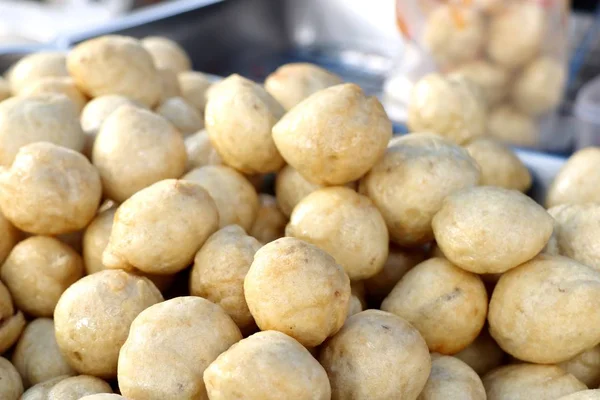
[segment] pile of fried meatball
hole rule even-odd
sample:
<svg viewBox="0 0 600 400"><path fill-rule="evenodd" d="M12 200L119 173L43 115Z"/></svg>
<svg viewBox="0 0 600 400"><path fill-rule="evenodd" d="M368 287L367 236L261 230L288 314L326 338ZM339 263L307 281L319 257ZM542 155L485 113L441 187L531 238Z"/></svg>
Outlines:
<svg viewBox="0 0 600 400"><path fill-rule="evenodd" d="M0 112L0 399L5 400L227 400L240 399L439 400L600 399L600 278L600 148L577 152L562 168L547 196L545 208L524 194L533 183L530 172L510 148L476 131L479 125L470 108L460 109L452 124L392 138L392 125L379 101L333 74L309 63L282 65L260 85L235 74L215 84L201 73L192 71L189 56L169 38L106 36L82 42L66 54L42 53L25 56L5 74ZM466 87L456 87L456 96L472 96Z"/></svg>

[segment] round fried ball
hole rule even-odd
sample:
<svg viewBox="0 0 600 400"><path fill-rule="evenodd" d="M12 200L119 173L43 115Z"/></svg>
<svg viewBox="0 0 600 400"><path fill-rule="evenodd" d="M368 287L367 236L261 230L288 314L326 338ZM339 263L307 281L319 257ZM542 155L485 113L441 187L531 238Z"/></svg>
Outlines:
<svg viewBox="0 0 600 400"><path fill-rule="evenodd" d="M525 113L534 116L538 116L552 110L558 106L561 101L566 78L566 68L557 61L548 57L541 57L534 60L526 66L515 82L512 91L512 97L516 106Z"/></svg>
<svg viewBox="0 0 600 400"><path fill-rule="evenodd" d="M204 113L207 100L206 96L208 88L213 84L204 74L194 71L186 71L178 74L177 76L182 97L190 104L194 106L199 113Z"/></svg>
<svg viewBox="0 0 600 400"><path fill-rule="evenodd" d="M363 280L375 275L381 271L388 256L389 235L383 217L369 198L359 194L351 189L343 187L331 187L317 190L302 199L294 209L285 232L287 236L291 236L313 244L324 250L334 257L337 263L341 265L351 280Z"/></svg>
<svg viewBox="0 0 600 400"><path fill-rule="evenodd" d="M0 237L2 237L2 240L0 240L0 264L3 263L8 256L10 252L20 239L21 235L19 231L13 226L11 222L7 220L5 216L0 212Z"/></svg>
<svg viewBox="0 0 600 400"><path fill-rule="evenodd" d="M408 110L408 127L413 132L433 132L445 137L459 144L464 143L472 138L484 135L486 130L487 116L485 101L479 88L467 78L460 76L445 77L438 74L429 74L419 80L412 88Z"/></svg>
<svg viewBox="0 0 600 400"><path fill-rule="evenodd" d="M493 61L507 68L514 69L522 66L536 56L540 50L546 31L546 19L542 5L535 2L525 1L521 2L512 2L506 5L503 11L496 14L492 17L488 30L487 53Z"/></svg>
<svg viewBox="0 0 600 400"><path fill-rule="evenodd" d="M308 181L295 169L289 165L286 165L277 175L275 185L275 192L278 206L285 216L289 218L294 208L304 197L318 189L324 187L323 185L319 185Z"/></svg>
<svg viewBox="0 0 600 400"><path fill-rule="evenodd" d="M319 360L327 372L331 384L333 400L352 399L358 400L411 399L416 399L426 384L431 368L430 356L425 342L417 330L405 320L390 313L378 310L367 310L351 316L341 330L323 346Z"/></svg>
<svg viewBox="0 0 600 400"><path fill-rule="evenodd" d="M12 96L10 85L7 80L1 77L0 78L0 101L2 101Z"/></svg>
<svg viewBox="0 0 600 400"><path fill-rule="evenodd" d="M245 174L267 173L277 171L282 167L284 162L276 147L271 134L271 130L284 113L284 109L259 85L238 75L232 75L220 83L217 92L208 98L205 113L206 130L213 145L225 163Z"/></svg>
<svg viewBox="0 0 600 400"><path fill-rule="evenodd" d="M363 311L363 305L361 301L355 294L351 294L348 305L347 316L347 318L360 312Z"/></svg>
<svg viewBox="0 0 600 400"><path fill-rule="evenodd" d="M590 390L587 390L579 391L569 395L561 397L557 400L600 400L600 389L594 389Z"/></svg>
<svg viewBox="0 0 600 400"><path fill-rule="evenodd" d="M91 156L93 145L100 128L109 115L115 111L121 106L126 104L132 106L145 107L140 104L126 97L118 95L106 95L97 97L86 104L81 113L80 118L81 126L85 135L86 143L84 153Z"/></svg>
<svg viewBox="0 0 600 400"><path fill-rule="evenodd" d="M259 198L260 207L255 220L249 232L249 234L263 244L268 243L285 236L285 227L288 221L288 219L277 206L276 198L270 195L260 193Z"/></svg>
<svg viewBox="0 0 600 400"><path fill-rule="evenodd" d="M438 258L432 258L419 264L406 273L382 303L381 309L402 317L415 326L423 336L430 350L444 354L454 354L464 349L475 340L484 326L487 313L487 293L480 277L457 267L447 260Z"/></svg>
<svg viewBox="0 0 600 400"><path fill-rule="evenodd" d="M548 208L563 204L579 203L600 202L600 160L600 147L588 147L580 150L574 153L561 168L548 190L546 201L546 205Z"/></svg>
<svg viewBox="0 0 600 400"><path fill-rule="evenodd" d="M187 160L186 171L190 171L194 169L208 165L218 165L222 164L222 160L211 143L206 130L201 130L201 131L186 137L184 143L186 148Z"/></svg>
<svg viewBox="0 0 600 400"><path fill-rule="evenodd" d="M204 378L209 398L215 400L222 400L239 398L240 393L244 393L244 398L250 400L274 400L287 398L302 400L331 400L331 390L327 374L323 368L302 345L292 338L278 331L264 331L255 334L235 344L216 359L204 372Z"/></svg>
<svg viewBox="0 0 600 400"><path fill-rule="evenodd" d="M71 368L61 353L55 338L54 321L49 318L37 318L29 323L24 330L16 346L12 357L12 361L22 378L25 387L29 387L63 375L74 375L75 371Z"/></svg>
<svg viewBox="0 0 600 400"><path fill-rule="evenodd" d="M488 120L488 134L492 137L506 143L519 146L535 146L539 139L539 133L534 120L529 116L523 113L511 104L502 104L491 110Z"/></svg>
<svg viewBox="0 0 600 400"><path fill-rule="evenodd" d="M82 277L84 272L82 259L75 251L55 238L43 236L33 236L18 243L14 248L0 269L0 277L10 291L17 307L28 314L37 317L51 317L58 301L63 292L72 284Z"/></svg>
<svg viewBox="0 0 600 400"><path fill-rule="evenodd" d="M504 360L504 353L502 350L490 335L488 329L486 328L481 331L479 336L467 347L458 353L457 352L454 356L468 365L478 374L482 376L491 370L501 365Z"/></svg>
<svg viewBox="0 0 600 400"><path fill-rule="evenodd" d="M290 63L280 67L272 73L265 79L264 86L266 91L270 94L287 110L289 110L302 101L311 95L323 89L343 83L343 80L338 76L316 65L308 63Z"/></svg>
<svg viewBox="0 0 600 400"><path fill-rule="evenodd" d="M72 78L64 77L46 77L37 80L26 86L19 93L20 96L29 97L47 94L62 94L68 97L75 105L79 115L87 103L87 99L76 86L74 81Z"/></svg>
<svg viewBox="0 0 600 400"><path fill-rule="evenodd" d="M191 60L183 48L174 41L165 37L151 36L141 40L141 44L148 52L151 56L155 66L160 69L168 69L176 73L187 71L191 69Z"/></svg>
<svg viewBox="0 0 600 400"><path fill-rule="evenodd" d="M109 268L136 269L145 273L166 275L178 272L190 265L195 255L209 236L218 229L219 221L218 211L215 203L206 190L196 183L177 180L164 180L145 188L131 197L118 208L114 218L113 225L108 244L103 254L103 264Z"/></svg>
<svg viewBox="0 0 600 400"><path fill-rule="evenodd" d="M509 87L510 74L503 68L483 60L478 60L464 64L453 70L450 76L462 77L471 81L478 85L482 91L484 97L489 107L497 104L505 98Z"/></svg>
<svg viewBox="0 0 600 400"><path fill-rule="evenodd" d="M52 387L63 380L69 377L69 375L64 375L54 378L50 379L35 385L26 390L20 400L48 400L48 394Z"/></svg>
<svg viewBox="0 0 600 400"><path fill-rule="evenodd" d="M153 306L144 311L133 321L128 337L120 353L118 367L118 379L121 392L126 398L154 400L208 399L203 379L204 370L222 353L235 343L242 339L241 333L231 318L218 306L203 298L190 296L175 298Z"/></svg>
<svg viewBox="0 0 600 400"><path fill-rule="evenodd" d="M381 301L389 294L400 279L412 268L424 260L425 254L419 250L406 250L390 243L389 254L383 268L380 272L364 281L364 286L366 291L369 296L377 301Z"/></svg>
<svg viewBox="0 0 600 400"><path fill-rule="evenodd" d="M304 178L313 183L331 185L341 185L356 180L366 173L382 157L392 134L391 123L377 97L367 97L359 86L350 83L333 86L315 93L288 112L273 128L273 138L277 147L286 162L296 169Z"/></svg>
<svg viewBox="0 0 600 400"><path fill-rule="evenodd" d="M245 231L249 231L256 218L259 207L259 200L256 191L250 182L241 174L232 168L222 165L209 165L192 170L183 176L182 180L189 181L196 183L202 187L208 192L215 202L219 214L220 228L233 224L241 226Z"/></svg>
<svg viewBox="0 0 600 400"><path fill-rule="evenodd" d="M201 114L191 105L182 98L180 97L172 97L165 100L157 107L156 112L170 122L181 134L186 136L194 133L200 130L204 127L204 122Z"/></svg>
<svg viewBox="0 0 600 400"><path fill-rule="evenodd" d="M169 69L159 68L158 73L160 77L162 89L159 103L163 103L168 99L173 97L177 97L181 96L181 90L178 79L177 74L173 70Z"/></svg>
<svg viewBox="0 0 600 400"><path fill-rule="evenodd" d="M134 38L116 35L108 35L84 41L71 50L67 57L67 68L79 88L91 98L112 94L120 95L130 98L150 107L156 104L160 99L162 88L162 82L150 54L139 41Z"/></svg>
<svg viewBox="0 0 600 400"><path fill-rule="evenodd" d="M486 391L488 400L526 400L530 399L543 400L551 400L559 398L565 395L588 389L586 386L572 375L553 365L516 364L501 367L494 370L485 375L482 380Z"/></svg>
<svg viewBox="0 0 600 400"><path fill-rule="evenodd" d="M286 237L277 240L266 245L256 252L254 259L244 281L244 291L247 304L260 330L277 330L287 334L308 347L317 346L340 329L346 317L350 295L350 281L344 271L329 254L313 245L298 239Z"/></svg>
<svg viewBox="0 0 600 400"><path fill-rule="evenodd" d="M6 286L0 280L0 321L3 321L0 325L0 355L13 346L19 338L25 326L26 322L22 312L15 309L13 303L11 295Z"/></svg>
<svg viewBox="0 0 600 400"><path fill-rule="evenodd" d="M10 166L21 147L36 142L45 141L77 151L83 150L85 139L79 121L77 107L63 94L46 94L33 97L14 97L1 102L0 107L0 165Z"/></svg>
<svg viewBox="0 0 600 400"><path fill-rule="evenodd" d="M44 235L55 235L73 232L84 228L94 216L101 200L102 190L99 174L92 164L81 154L69 149L46 142L37 142L22 147L17 154L11 168L0 168L0 206L5 217L18 228L29 233Z"/></svg>
<svg viewBox="0 0 600 400"><path fill-rule="evenodd" d="M600 343L600 272L594 269L567 258L542 254L512 270L504 273L496 285L490 302L488 319L490 326L490 333L503 350L523 361L548 364L565 361Z"/></svg>
<svg viewBox="0 0 600 400"><path fill-rule="evenodd" d="M92 159L93 164L97 167L101 177L105 195L115 201L122 202L138 191L149 186L154 183L165 179L181 177L185 171L186 159L186 153L183 138L167 120L153 112L124 104L106 119L99 132L93 148Z"/></svg>
<svg viewBox="0 0 600 400"><path fill-rule="evenodd" d="M532 176L528 169L512 150L495 139L486 137L480 137L469 142L464 146L471 156L479 165L481 172L481 185L497 186L507 189L512 189L525 192L531 187L532 181Z"/></svg>
<svg viewBox="0 0 600 400"><path fill-rule="evenodd" d="M109 384L103 380L96 377L85 375L76 376L67 378L55 384L49 391L47 396L47 400L78 400L87 395L101 393L112 393L112 390Z"/></svg>
<svg viewBox="0 0 600 400"><path fill-rule="evenodd" d="M16 369L7 359L0 357L0 398L4 400L17 400L21 399L24 389L21 377Z"/></svg>
<svg viewBox="0 0 600 400"><path fill-rule="evenodd" d="M486 393L482 381L475 371L462 361L454 357L441 355L436 353L432 354L431 373L423 390L417 400L486 400Z"/></svg>
<svg viewBox="0 0 600 400"><path fill-rule="evenodd" d="M205 298L220 306L233 320L241 328L249 327L254 321L246 303L244 295L244 279L257 252L261 245L255 238L248 236L239 225L229 225L212 234L195 256L194 263L190 276L190 294Z"/></svg>
<svg viewBox="0 0 600 400"><path fill-rule="evenodd" d="M600 347L598 345L584 351L573 358L558 364L562 369L574 376L589 387L598 387L600 384Z"/></svg>
<svg viewBox="0 0 600 400"><path fill-rule="evenodd" d="M480 179L479 167L463 148L439 136L431 134L411 134L393 140L384 156L361 181L362 192L368 196L380 211L387 225L391 240L398 244L410 247L426 243L434 239L431 225L433 217L441 208L444 198L458 190L477 185Z"/></svg>
<svg viewBox="0 0 600 400"><path fill-rule="evenodd" d="M503 273L533 258L544 248L553 231L553 219L543 208L533 200L520 192L491 186L481 186L463 190L449 196L444 201L440 210L433 219L432 224L437 244L448 259L458 266L466 270L480 274L487 273Z"/></svg>
<svg viewBox="0 0 600 400"><path fill-rule="evenodd" d="M63 355L71 366L80 373L105 378L115 378L117 373L117 361L120 349L127 337L131 323L139 313L150 306L163 300L162 295L150 280L119 270L105 270L85 277L70 286L62 295L56 307L54 315L56 340Z"/></svg>
<svg viewBox="0 0 600 400"><path fill-rule="evenodd" d="M558 254L566 256L600 271L600 246L598 243L597 238L600 233L600 204L594 203L588 203L586 204L566 204L554 207L548 210L549 214L554 218L555 222L553 234L556 240L556 245L558 250Z"/></svg>
<svg viewBox="0 0 600 400"><path fill-rule="evenodd" d="M428 15L428 19L425 25L423 35L423 44L437 63L446 67L463 63L475 59L485 43L485 21L482 15L474 9L449 5L439 5Z"/></svg>
<svg viewBox="0 0 600 400"><path fill-rule="evenodd" d="M39 79L47 77L69 77L66 65L66 54L59 52L40 52L28 55L22 58L15 64L11 68L7 77L11 88L14 95L18 94L26 86Z"/></svg>

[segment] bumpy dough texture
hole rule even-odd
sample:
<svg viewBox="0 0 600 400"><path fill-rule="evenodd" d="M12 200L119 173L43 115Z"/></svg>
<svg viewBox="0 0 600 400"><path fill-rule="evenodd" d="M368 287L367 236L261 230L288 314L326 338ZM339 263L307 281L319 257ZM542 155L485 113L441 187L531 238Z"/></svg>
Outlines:
<svg viewBox="0 0 600 400"><path fill-rule="evenodd" d="M113 224L114 216L116 212L116 206L97 214L90 224L86 228L83 235L82 246L83 248L82 253L85 271L87 275L106 269L102 261L102 255L108 243Z"/></svg>
<svg viewBox="0 0 600 400"><path fill-rule="evenodd" d="M370 199L357 193L351 189L343 187L332 187L320 189L303 198L294 209L286 229L286 236L291 236L313 244L324 250L334 257L337 263L341 265L351 280L360 280L368 278L380 272L388 256L389 237L385 221Z"/></svg>
<svg viewBox="0 0 600 400"><path fill-rule="evenodd" d="M600 389L594 389L590 390L585 390L581 391L565 396L559 398L558 400L600 400Z"/></svg>
<svg viewBox="0 0 600 400"><path fill-rule="evenodd" d="M444 67L452 66L472 60L477 56L485 42L485 21L482 15L474 9L452 5L438 5L429 15L423 33L423 44L437 63Z"/></svg>
<svg viewBox="0 0 600 400"><path fill-rule="evenodd" d="M566 67L550 57L540 57L528 64L517 79L512 90L512 97L517 107L522 111L528 114L536 116L543 114L550 111L559 105L561 101L566 78Z"/></svg>
<svg viewBox="0 0 600 400"><path fill-rule="evenodd" d="M266 78L264 85L266 91L272 95L287 111L311 95L325 88L343 83L343 80L338 76L316 65L308 63L291 63L280 67Z"/></svg>
<svg viewBox="0 0 600 400"><path fill-rule="evenodd" d="M550 208L561 204L582 203L600 202L600 165L600 147L590 147L578 151L572 155L562 167L549 188L546 200L546 206Z"/></svg>
<svg viewBox="0 0 600 400"><path fill-rule="evenodd" d="M424 252L419 250L407 250L391 244L389 250L389 254L385 263L381 271L368 279L364 280L364 287L369 297L379 301L383 300L391 291L401 278L412 268L424 260L425 256Z"/></svg>
<svg viewBox="0 0 600 400"><path fill-rule="evenodd" d="M426 384L431 368L430 356L425 342L417 330L405 320L390 313L378 310L368 310L351 316L341 330L323 346L319 360L327 372L331 384L333 400L353 399L359 400L416 399Z"/></svg>
<svg viewBox="0 0 600 400"><path fill-rule="evenodd" d="M412 132L434 132L455 142L461 144L475 137L484 135L486 130L487 117L485 101L480 90L475 83L463 77L444 77L438 74L430 74L420 79L412 88L408 110L408 126Z"/></svg>
<svg viewBox="0 0 600 400"><path fill-rule="evenodd" d="M236 224L242 227L245 231L249 231L256 218L259 207L259 200L256 191L250 182L241 174L232 168L221 165L208 165L193 170L183 176L183 180L190 181L196 183L205 189L214 200L218 210L220 227L224 227L232 224Z"/></svg>
<svg viewBox="0 0 600 400"><path fill-rule="evenodd" d="M286 165L277 175L275 185L275 192L278 206L285 216L289 218L294 208L304 197L318 189L324 187L323 185L319 185L308 181L295 169L291 165Z"/></svg>
<svg viewBox="0 0 600 400"><path fill-rule="evenodd" d="M168 69L176 73L187 71L191 69L191 61L185 50L174 41L164 37L153 36L142 39L141 42L142 46L149 52L157 69Z"/></svg>
<svg viewBox="0 0 600 400"><path fill-rule="evenodd" d="M476 60L462 65L451 72L450 76L455 76L467 79L479 85L488 106L492 106L497 104L504 99L508 91L509 87L510 74L503 68L483 60Z"/></svg>
<svg viewBox="0 0 600 400"><path fill-rule="evenodd" d="M21 147L10 169L0 168L0 206L5 217L18 228L29 233L45 235L54 235L74 232L85 227L94 216L101 200L102 190L99 174L92 164L82 155L72 150L46 142L38 142Z"/></svg>
<svg viewBox="0 0 600 400"><path fill-rule="evenodd" d="M84 147L85 138L79 122L77 107L63 94L46 94L33 97L14 97L1 102L0 107L0 165L7 166L11 165L20 148L31 143L45 141L77 151L81 151Z"/></svg>
<svg viewBox="0 0 600 400"><path fill-rule="evenodd" d="M127 337L130 325L139 313L150 306L163 300L162 296L152 282L145 278L136 276L121 270L105 270L82 278L67 289L60 298L54 314L56 339L61 352L71 366L80 373L106 378L115 378L117 373L117 361L120 349Z"/></svg>
<svg viewBox="0 0 600 400"><path fill-rule="evenodd" d="M319 91L289 111L273 128L273 138L277 147L288 164L295 168L302 176L313 183L331 185L340 185L356 180L366 173L382 157L392 134L392 125L379 101L374 97L367 97L359 86L350 83L338 85Z"/></svg>
<svg viewBox="0 0 600 400"><path fill-rule="evenodd" d="M98 134L93 148L92 159L93 164L97 167L101 177L105 195L115 201L122 202L135 193L148 186L163 179L178 178L185 172L186 154L183 138L166 119L150 111L133 106L124 105L112 113L104 122Z"/></svg>
<svg viewBox="0 0 600 400"><path fill-rule="evenodd" d="M448 140L436 135L422 133L407 135L392 141L384 156L361 181L361 191L371 199L380 211L388 227L391 240L395 243L409 247L430 242L433 238L431 223L435 214L441 208L444 198L458 190L477 185L480 179L479 167L466 151Z"/></svg>
<svg viewBox="0 0 600 400"><path fill-rule="evenodd" d="M108 245L103 254L103 264L109 268L137 269L146 273L166 275L176 273L191 264L194 256L209 236L217 230L219 222L218 212L215 203L206 190L196 183L177 180L164 180L138 192L121 205L116 212Z"/></svg>
<svg viewBox="0 0 600 400"><path fill-rule="evenodd" d="M16 346L12 356L12 361L23 379L24 386L27 387L64 375L74 375L75 371L71 368L61 353L56 341L54 327L54 321L49 318L39 318L30 322L24 330Z"/></svg>
<svg viewBox="0 0 600 400"><path fill-rule="evenodd" d="M488 299L485 287L479 276L463 270L455 266L447 260L439 258L432 258L419 264L406 273L382 303L381 309L402 317L415 326L423 336L430 350L444 354L454 354L464 349L476 339L485 323Z"/></svg>
<svg viewBox="0 0 600 400"><path fill-rule="evenodd" d="M65 77L46 77L35 81L23 88L19 94L21 96L28 97L54 93L66 95L75 105L79 114L87 103L87 99L77 87L73 79Z"/></svg>
<svg viewBox="0 0 600 400"><path fill-rule="evenodd" d="M47 77L69 77L66 65L66 54L58 52L40 52L25 56L10 68L7 78L14 95L18 94L26 86L39 79Z"/></svg>
<svg viewBox="0 0 600 400"><path fill-rule="evenodd" d="M594 388L600 386L600 346L595 346L584 351L573 358L558 364L562 369L571 374L584 383L587 387Z"/></svg>
<svg viewBox="0 0 600 400"><path fill-rule="evenodd" d="M585 385L579 381L572 375L565 372L557 366L550 365L517 364L500 367L490 372L483 377L483 383L486 390L488 400L554 400L566 395L587 389Z"/></svg>
<svg viewBox="0 0 600 400"><path fill-rule="evenodd" d="M57 302L64 291L72 284L82 277L84 271L82 259L75 251L55 238L43 236L33 236L18 243L14 248L0 269L0 277L10 291L17 307L28 314L37 317L52 317Z"/></svg>
<svg viewBox="0 0 600 400"><path fill-rule="evenodd" d="M180 97L170 97L162 102L156 109L157 113L166 119L183 135L189 135L201 130L204 126L204 122L201 114L191 105L187 101Z"/></svg>
<svg viewBox="0 0 600 400"><path fill-rule="evenodd" d="M295 238L281 238L262 247L256 254L244 282L244 292L248 306L260 330L277 330L287 334L306 346L311 347L319 345L328 337L336 333L342 326L346 317L350 295L350 282L348 276L329 254L313 245Z"/></svg>
<svg viewBox="0 0 600 400"><path fill-rule="evenodd" d="M0 240L0 264L4 262L4 261L18 241L20 240L21 235L19 231L13 226L11 222L7 220L5 216L0 212L0 237L2 237L2 240Z"/></svg>
<svg viewBox="0 0 600 400"><path fill-rule="evenodd" d="M140 314L132 324L128 337L120 353L119 360L118 381L123 396L133 399L160 400L174 400L189 399L208 400L203 378L204 371L217 357L235 343L242 339L241 333L231 318L218 306L203 298L190 296L174 298L149 308Z"/></svg>
<svg viewBox="0 0 600 400"><path fill-rule="evenodd" d="M560 256L541 255L502 275L494 290L490 303L488 320L490 325L490 333L504 351L524 361L549 364L565 361L600 342L600 272L570 259Z"/></svg>
<svg viewBox="0 0 600 400"><path fill-rule="evenodd" d="M154 106L160 99L162 87L160 76L148 51L134 38L115 35L108 35L85 41L70 51L67 57L67 68L79 88L92 98L111 94L122 95L137 101L149 107Z"/></svg>
<svg viewBox="0 0 600 400"><path fill-rule="evenodd" d="M190 276L190 294L205 298L222 307L241 329L252 325L254 321L246 303L244 295L244 279L249 269L255 254L262 245L255 238L248 236L239 225L229 225L212 234L195 256L194 263Z"/></svg>
<svg viewBox="0 0 600 400"><path fill-rule="evenodd" d="M259 85L238 75L232 75L219 83L218 88L209 97L206 105L205 116L206 129L213 145L225 163L245 174L267 173L277 171L283 166L284 162L271 136L271 130L284 113L283 107Z"/></svg>
<svg viewBox="0 0 600 400"><path fill-rule="evenodd" d="M190 171L190 170L208 165L218 165L222 164L222 160L211 143L206 130L202 130L185 138L185 144L187 156L187 160L186 171Z"/></svg>
<svg viewBox="0 0 600 400"><path fill-rule="evenodd" d="M508 144L520 146L535 146L539 140L539 134L538 129L533 118L523 113L511 104L501 104L491 110L488 120L488 134L492 137Z"/></svg>
<svg viewBox="0 0 600 400"><path fill-rule="evenodd" d="M285 236L285 227L288 221L287 217L280 210L277 205L275 197L265 194L260 194L259 197L260 206L255 220L249 232L249 234L263 244L266 244L282 237Z"/></svg>
<svg viewBox="0 0 600 400"><path fill-rule="evenodd" d="M505 7L503 11L493 16L488 31L487 53L493 61L507 68L514 69L520 67L537 55L540 50L547 29L543 6L534 2L524 1L526 2L513 2Z"/></svg>
<svg viewBox="0 0 600 400"><path fill-rule="evenodd" d="M235 344L228 350L219 356L204 372L204 381L206 385L208 394L211 400L226 400L235 399L241 396L248 400L277 400L282 399L313 400L329 400L331 396L331 390L327 375L323 368L302 345L292 338L280 332L274 331L264 331L255 334Z"/></svg>
<svg viewBox="0 0 600 400"><path fill-rule="evenodd" d="M433 353L432 358L431 373L423 390L417 400L486 400L486 393L482 381L475 371L462 361L454 357L440 355Z"/></svg>
<svg viewBox="0 0 600 400"><path fill-rule="evenodd" d="M207 96L207 91L212 84L203 73L193 71L185 71L187 72L182 72L177 75L182 97L196 108L199 113L204 113L207 101L206 94Z"/></svg>
<svg viewBox="0 0 600 400"><path fill-rule="evenodd" d="M491 138L485 137L474 139L464 146L471 156L479 165L481 172L481 185L497 186L507 189L512 189L525 192L531 187L532 182L532 178L528 169L512 150L501 143Z"/></svg>
<svg viewBox="0 0 600 400"><path fill-rule="evenodd" d="M558 254L566 256L600 271L600 244L597 239L600 234L600 204L594 203L588 203L586 204L566 204L554 207L548 210L549 214L554 218L555 222L553 234L556 240Z"/></svg>
<svg viewBox="0 0 600 400"><path fill-rule="evenodd" d="M22 381L18 371L15 368L7 359L0 357L0 398L4 400L19 400L24 390Z"/></svg>
<svg viewBox="0 0 600 400"><path fill-rule="evenodd" d="M446 198L440 210L433 219L432 225L437 244L448 259L458 266L469 271L481 274L486 273L503 273L533 258L544 248L553 231L553 219L543 208L530 198L520 192L491 186L481 186L460 191Z"/></svg>
<svg viewBox="0 0 600 400"><path fill-rule="evenodd" d="M37 384L33 386L26 390L20 400L47 400L48 393L52 388L55 385L61 381L69 377L69 375L63 375Z"/></svg>
<svg viewBox="0 0 600 400"><path fill-rule="evenodd" d="M100 393L112 393L112 390L109 384L103 380L92 376L84 375L80 375L78 376L70 377L60 381L49 390L47 400L80 400L83 396Z"/></svg>
<svg viewBox="0 0 600 400"><path fill-rule="evenodd" d="M476 373L482 376L491 370L499 366L503 363L505 354L502 350L490 335L488 329L484 328L476 339L468 347L453 356L468 364Z"/></svg>

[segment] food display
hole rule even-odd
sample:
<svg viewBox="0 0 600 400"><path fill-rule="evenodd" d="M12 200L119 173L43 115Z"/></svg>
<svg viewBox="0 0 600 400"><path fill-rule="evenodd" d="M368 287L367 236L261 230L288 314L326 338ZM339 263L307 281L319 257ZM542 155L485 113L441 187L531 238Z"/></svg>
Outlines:
<svg viewBox="0 0 600 400"><path fill-rule="evenodd" d="M473 1L481 9L467 14L468 30L455 30L453 9L436 11L437 28L426 36L440 63L461 63L452 75L435 74L423 79L414 97L413 132L392 138L392 124L378 99L320 67L307 64L290 64L271 74L264 86L234 74L215 84L191 67L190 56L173 40L157 37L138 39L114 35L84 41L65 54L43 53L25 56L4 77L10 92L0 106L0 400L227 400L251 399L346 400L520 400L597 399L600 380L600 250L596 247L599 219L600 148L583 149L563 165L545 199L538 196L538 177L514 151L484 129L491 115L486 104L514 109L531 120L556 101L536 85L557 83L559 72L545 54L532 55L517 87L503 71L528 56L535 38L505 49L498 42L487 60L470 59L489 51L490 19L503 18L494 29L499 36L520 18L503 13L504 2Z"/></svg>

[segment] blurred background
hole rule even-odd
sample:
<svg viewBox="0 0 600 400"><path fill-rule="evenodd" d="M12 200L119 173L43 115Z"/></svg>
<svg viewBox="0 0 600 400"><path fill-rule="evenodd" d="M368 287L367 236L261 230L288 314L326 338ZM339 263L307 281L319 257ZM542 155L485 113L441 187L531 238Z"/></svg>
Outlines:
<svg viewBox="0 0 600 400"><path fill-rule="evenodd" d="M504 113L496 120L509 122L515 138L504 138L513 145L567 155L576 148L600 143L600 82L593 79L600 75L600 9L597 1L585 0L228 0L0 0L0 69L5 70L23 54L46 49L66 49L83 40L103 34L116 33L142 38L151 35L162 35L175 40L185 48L194 63L194 69L217 76L239 73L260 82L282 64L301 61L313 62L331 70L347 80L360 84L364 90L380 98L399 132L405 131L406 103L412 83L427 72L436 71L450 74L466 66L465 61L442 59L428 38L439 36L456 37L455 47L460 48L459 38L477 42L470 15L476 12L476 23L484 25L481 35L492 29L496 19L514 19L504 24L537 26L527 18L543 18L544 27L537 56L549 58L560 67L556 76L560 76L560 102L532 115L505 115L512 104L503 103ZM527 35L517 30L513 32L509 29L500 40L508 48ZM514 85L530 66L518 64L510 68L510 84ZM549 75L535 71L528 74L536 80L540 91L549 90L543 86ZM487 56L483 47L474 61L495 66L496 60ZM432 22L445 7L450 9L450 21ZM442 52L453 48L452 44L442 42ZM518 8L526 2L530 10Z"/></svg>

